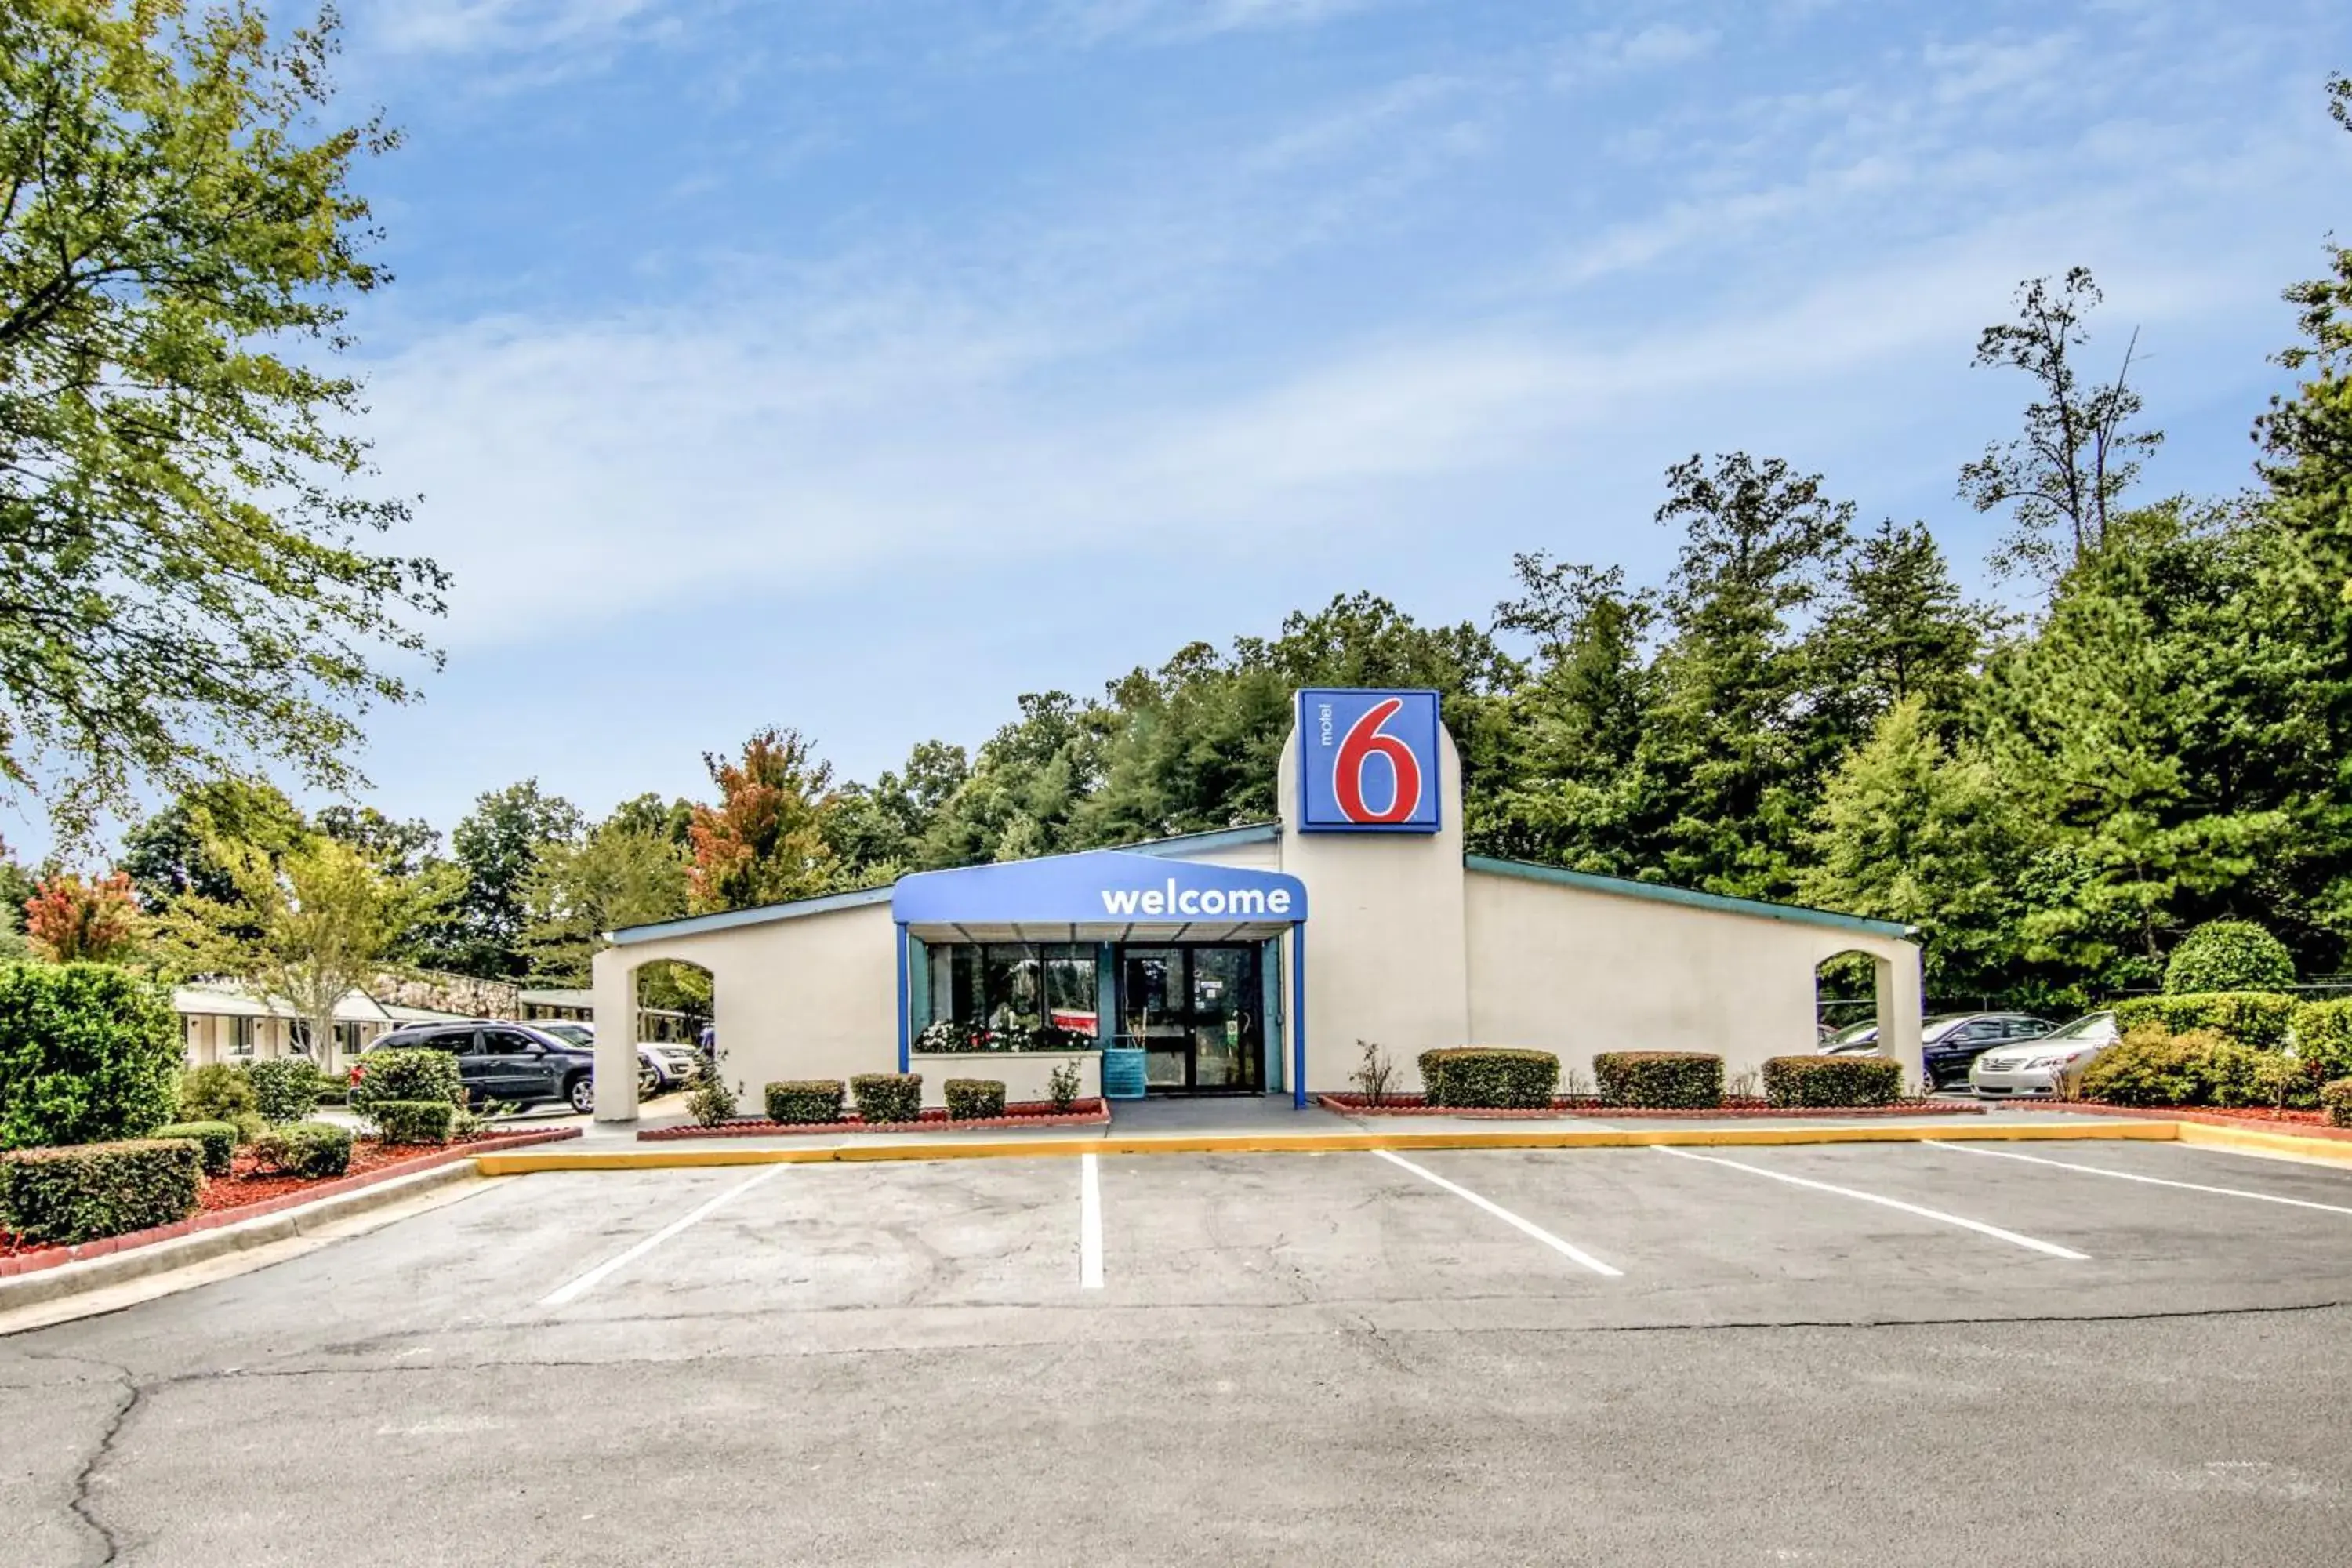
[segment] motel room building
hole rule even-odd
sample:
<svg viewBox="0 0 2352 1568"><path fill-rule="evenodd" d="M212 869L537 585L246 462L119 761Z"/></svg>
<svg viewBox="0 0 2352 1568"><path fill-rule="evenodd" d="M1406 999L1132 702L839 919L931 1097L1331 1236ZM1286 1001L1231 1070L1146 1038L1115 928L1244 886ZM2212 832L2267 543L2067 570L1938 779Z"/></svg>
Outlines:
<svg viewBox="0 0 2352 1568"><path fill-rule="evenodd" d="M1302 690L1279 767L1279 820L1110 849L909 875L887 887L614 931L593 964L595 1016L635 1019L638 971L659 960L694 963L711 974L719 1068L751 1105L767 1081L919 1071L929 1105L949 1078L1002 1079L1012 1100L1040 1100L1055 1066L1076 1063L1082 1093L1307 1095L1348 1089L1369 1042L1389 1055L1401 1093L1419 1089L1415 1058L1428 1047L1470 1045L1539 1047L1590 1082L1594 1054L1626 1048L1718 1053L1733 1075L1816 1047L1818 966L1845 953L1868 961L1884 1048L1916 1079L1920 1067L1921 968L1916 931L1892 922L1465 854L1458 759L1433 691ZM636 1116L633 1029L600 1028L597 1118L623 1121Z"/></svg>

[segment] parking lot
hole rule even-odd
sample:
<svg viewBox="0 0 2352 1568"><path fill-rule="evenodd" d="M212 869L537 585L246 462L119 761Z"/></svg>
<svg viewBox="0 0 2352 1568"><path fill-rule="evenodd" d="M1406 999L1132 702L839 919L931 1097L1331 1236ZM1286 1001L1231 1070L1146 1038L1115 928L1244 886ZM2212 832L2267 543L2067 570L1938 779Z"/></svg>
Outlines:
<svg viewBox="0 0 2352 1568"><path fill-rule="evenodd" d="M2352 1467L2352 1172L2154 1144L2077 1143L1055 1158L542 1174L487 1183L464 1200L278 1266L88 1321L0 1339L6 1563L2333 1563L2344 1561Z"/></svg>

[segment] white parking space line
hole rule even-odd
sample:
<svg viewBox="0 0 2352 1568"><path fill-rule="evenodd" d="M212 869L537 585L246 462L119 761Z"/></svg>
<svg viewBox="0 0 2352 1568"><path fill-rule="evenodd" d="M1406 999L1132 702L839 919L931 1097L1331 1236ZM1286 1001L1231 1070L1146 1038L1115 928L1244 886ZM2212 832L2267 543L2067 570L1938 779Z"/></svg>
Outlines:
<svg viewBox="0 0 2352 1568"><path fill-rule="evenodd" d="M1479 1194L1386 1150L1372 1150L1374 1154L1457 1196L1546 1245L1587 1269L1607 1278L1622 1278L1622 1271Z"/></svg>
<svg viewBox="0 0 2352 1568"><path fill-rule="evenodd" d="M1741 1162L1662 1145L1651 1146L1659 1153L1720 1165L1790 1184L1852 1198L1975 1232L2046 1255L2069 1260L2088 1261L2088 1256L2074 1250L1975 1220L1878 1194L1805 1178Z"/></svg>
<svg viewBox="0 0 2352 1568"><path fill-rule="evenodd" d="M556 1289L540 1300L541 1307L560 1307L569 1304L606 1279L669 1239L703 1220L737 1197L782 1173L788 1167L777 1163L713 1197L626 1249Z"/></svg>
<svg viewBox="0 0 2352 1568"><path fill-rule="evenodd" d="M1101 1203L1097 1155L1091 1152L1082 1154L1080 1204L1080 1287L1086 1289L1100 1289L1104 1287Z"/></svg>
<svg viewBox="0 0 2352 1568"><path fill-rule="evenodd" d="M1924 1146L1944 1151L2013 1160L2153 1185L2248 1199L2352 1216L2352 1207L2245 1190L2168 1179L2001 1151L1984 1149L1937 1140L1922 1140Z"/></svg>

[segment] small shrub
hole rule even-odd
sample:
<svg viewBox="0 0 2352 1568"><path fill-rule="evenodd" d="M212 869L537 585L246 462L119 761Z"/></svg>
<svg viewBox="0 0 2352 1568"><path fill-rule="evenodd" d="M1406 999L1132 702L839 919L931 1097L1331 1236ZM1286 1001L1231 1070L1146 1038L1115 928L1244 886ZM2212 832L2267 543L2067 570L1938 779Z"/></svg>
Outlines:
<svg viewBox="0 0 2352 1568"><path fill-rule="evenodd" d="M1377 1107L1386 1102L1393 1075L1393 1064L1379 1043L1360 1039L1360 1063L1350 1077L1369 1106Z"/></svg>
<svg viewBox="0 0 2352 1568"><path fill-rule="evenodd" d="M204 1152L194 1139L126 1141L23 1151L0 1155L0 1225L26 1242L74 1244L174 1223L196 1213Z"/></svg>
<svg viewBox="0 0 2352 1568"><path fill-rule="evenodd" d="M2328 1115L2330 1125L2339 1128L2352 1128L2352 1076L2329 1082L2321 1089L2320 1100Z"/></svg>
<svg viewBox="0 0 2352 1568"><path fill-rule="evenodd" d="M1047 1077L1047 1095L1054 1110L1058 1113L1067 1113L1076 1101L1082 1084L1080 1069L1076 1062L1065 1061L1055 1066Z"/></svg>
<svg viewBox="0 0 2352 1568"><path fill-rule="evenodd" d="M964 1121L1000 1118L1005 1113L1006 1085L999 1080L979 1079L949 1079L941 1086L950 1120Z"/></svg>
<svg viewBox="0 0 2352 1568"><path fill-rule="evenodd" d="M109 965L82 963L54 964L0 963L0 1149L98 1143L141 1137L174 1118L184 1049L181 1030L164 987Z"/></svg>
<svg viewBox="0 0 2352 1568"><path fill-rule="evenodd" d="M1856 1055L1816 1056L1779 1057L1768 1059L1763 1066L1764 1096L1769 1106L1780 1108L1856 1107L1894 1104L1901 1096L1903 1074L1901 1064L1891 1059Z"/></svg>
<svg viewBox="0 0 2352 1568"><path fill-rule="evenodd" d="M310 1179L340 1177L348 1172L353 1138L349 1129L331 1123L306 1121L270 1127L251 1142L257 1169Z"/></svg>
<svg viewBox="0 0 2352 1568"><path fill-rule="evenodd" d="M840 1079L777 1081L765 1085L763 1094L766 1114L771 1121L789 1124L831 1124L841 1121L846 1087Z"/></svg>
<svg viewBox="0 0 2352 1568"><path fill-rule="evenodd" d="M2293 960L2285 945L2257 923L2221 919L2202 924L2190 931L2174 949L2165 970L2163 987L2168 994L2265 991L2294 983L2296 975Z"/></svg>
<svg viewBox="0 0 2352 1568"><path fill-rule="evenodd" d="M2292 1034L2295 1054L2311 1063L2326 1080L2352 1077L2352 997L2336 1000L2303 1003L2294 1009L2292 1019Z"/></svg>
<svg viewBox="0 0 2352 1568"><path fill-rule="evenodd" d="M206 1121L236 1122L239 1116L258 1115L260 1103L252 1080L244 1069L228 1063L215 1063L191 1068L181 1075L177 1093L178 1119L185 1122Z"/></svg>
<svg viewBox="0 0 2352 1568"><path fill-rule="evenodd" d="M203 1173L210 1177L226 1175L231 1173L235 1150L240 1141L238 1129L232 1123L222 1121L191 1121L161 1126L150 1136L155 1139L180 1139L196 1142L201 1149Z"/></svg>
<svg viewBox="0 0 2352 1568"><path fill-rule="evenodd" d="M256 1108L266 1121L276 1123L298 1121L309 1117L317 1105L320 1092L319 1071L309 1060L296 1058L255 1060L243 1069L252 1083L257 1100Z"/></svg>
<svg viewBox="0 0 2352 1568"><path fill-rule="evenodd" d="M1430 1106L1474 1109L1549 1109L1559 1078L1557 1056L1538 1050L1490 1047L1444 1047L1422 1052L1416 1060L1423 1081L1424 1102Z"/></svg>
<svg viewBox="0 0 2352 1568"><path fill-rule="evenodd" d="M373 1107L380 1102L440 1100L461 1107L466 1103L466 1091L455 1055L442 1050L395 1047L369 1050L358 1058L348 1097L351 1110L364 1118L373 1119Z"/></svg>
<svg viewBox="0 0 2352 1568"><path fill-rule="evenodd" d="M1721 1057L1706 1053L1666 1051L1627 1051L1600 1054L1593 1058L1601 1105L1640 1109L1714 1109L1722 1105L1725 1067Z"/></svg>
<svg viewBox="0 0 2352 1568"><path fill-rule="evenodd" d="M738 1099L735 1088L714 1068L699 1075L688 1099L688 1111L697 1124L705 1127L716 1127L734 1118L738 1109Z"/></svg>
<svg viewBox="0 0 2352 1568"><path fill-rule="evenodd" d="M2285 1044L2298 1006L2294 997L2275 993L2236 991L2126 998L2115 1005L2118 1027L2126 1033L2142 1025L2155 1024L2174 1034L2210 1031L2255 1049L2276 1049Z"/></svg>
<svg viewBox="0 0 2352 1568"><path fill-rule="evenodd" d="M2085 1100L2126 1106L2195 1105L2205 1102L2211 1090L2210 1068L2214 1051L2224 1044L2221 1037L2208 1030L2174 1035L2158 1024L2143 1023L2128 1030L2117 1042L2094 1058L2081 1075L2081 1093Z"/></svg>
<svg viewBox="0 0 2352 1568"><path fill-rule="evenodd" d="M239 1143L248 1145L267 1129L268 1125L257 1111L248 1110L236 1113L228 1119L236 1129Z"/></svg>
<svg viewBox="0 0 2352 1568"><path fill-rule="evenodd" d="M910 1074L865 1074L853 1077L849 1085L862 1120L867 1123L910 1122L919 1120L920 1109L921 1075Z"/></svg>
<svg viewBox="0 0 2352 1568"><path fill-rule="evenodd" d="M413 1101L378 1100L371 1106L367 1115L383 1142L393 1144L446 1144L452 1138L459 1109L444 1100Z"/></svg>

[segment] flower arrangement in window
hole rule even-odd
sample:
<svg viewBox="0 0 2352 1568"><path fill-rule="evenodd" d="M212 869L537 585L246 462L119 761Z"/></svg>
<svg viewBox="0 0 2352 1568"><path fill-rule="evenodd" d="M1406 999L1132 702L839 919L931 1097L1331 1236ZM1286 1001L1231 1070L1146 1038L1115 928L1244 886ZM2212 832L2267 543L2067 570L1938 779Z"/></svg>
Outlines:
<svg viewBox="0 0 2352 1568"><path fill-rule="evenodd" d="M926 1054L1080 1050L1092 1048L1097 1042L1090 1033L1050 1024L1018 1024L994 1028L971 1020L938 1019L924 1026L910 1042L912 1050Z"/></svg>

